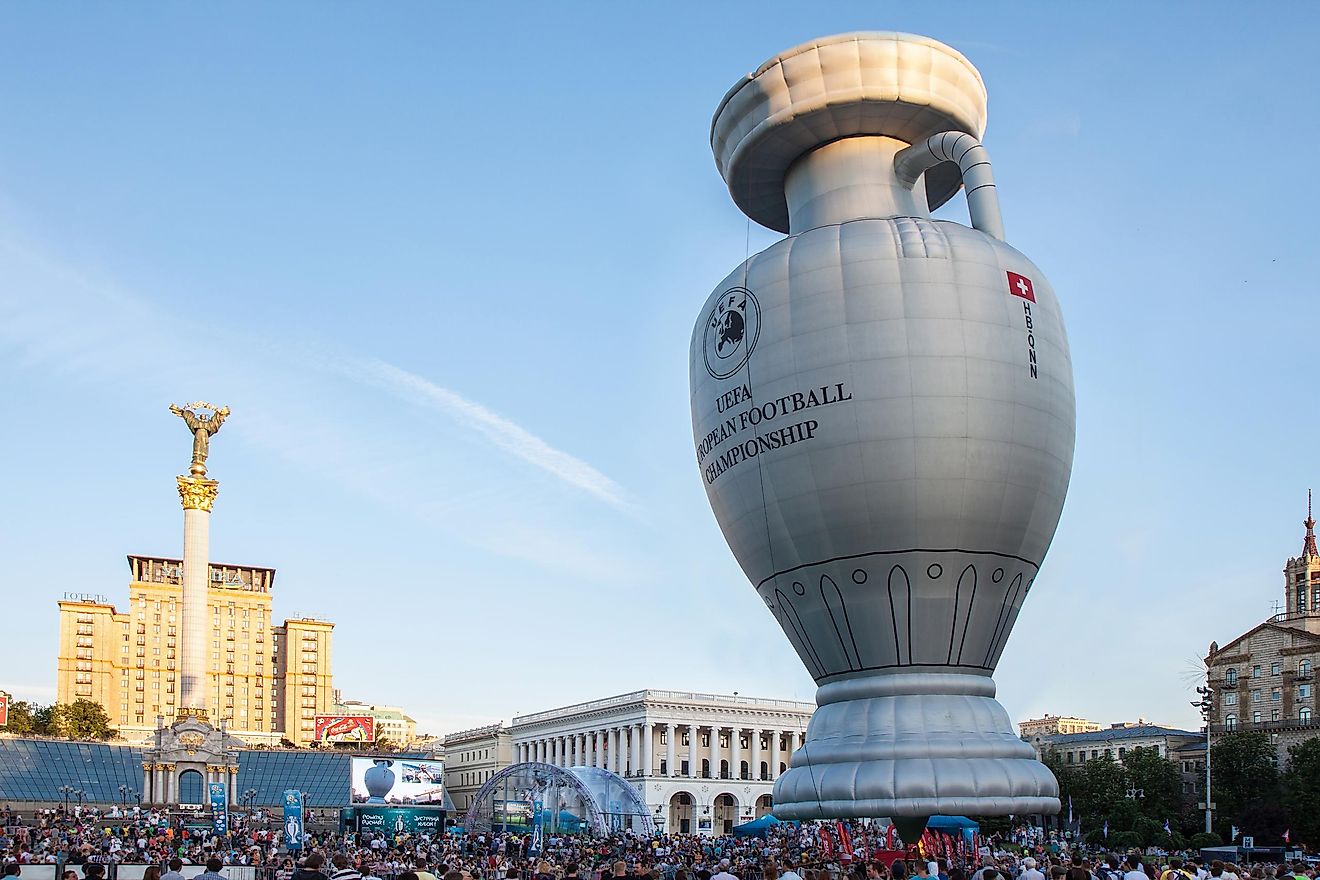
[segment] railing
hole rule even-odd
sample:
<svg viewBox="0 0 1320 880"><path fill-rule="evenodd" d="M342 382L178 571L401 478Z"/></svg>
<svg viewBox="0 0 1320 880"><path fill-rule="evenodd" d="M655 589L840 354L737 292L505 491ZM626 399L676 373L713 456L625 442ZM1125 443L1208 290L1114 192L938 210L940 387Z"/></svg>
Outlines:
<svg viewBox="0 0 1320 880"><path fill-rule="evenodd" d="M1239 721L1232 725L1222 724L1211 725L1211 734L1276 731L1296 729L1307 729L1320 727L1320 719L1313 715L1310 719L1304 721L1300 719L1285 719L1255 722L1247 721Z"/></svg>
<svg viewBox="0 0 1320 880"><path fill-rule="evenodd" d="M1284 612L1274 615L1270 618L1270 622L1277 623L1284 623L1311 618L1315 618L1320 621L1320 611L1293 611L1291 612Z"/></svg>

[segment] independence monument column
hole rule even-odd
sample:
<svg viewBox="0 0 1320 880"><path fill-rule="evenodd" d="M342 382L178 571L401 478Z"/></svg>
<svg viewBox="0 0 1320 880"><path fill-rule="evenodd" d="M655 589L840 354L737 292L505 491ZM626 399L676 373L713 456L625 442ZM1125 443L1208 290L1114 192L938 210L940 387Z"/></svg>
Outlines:
<svg viewBox="0 0 1320 880"><path fill-rule="evenodd" d="M171 404L170 411L183 419L193 436L193 447L189 476L177 476L177 486L184 511L184 531L181 640L180 695L176 719L192 716L204 721L207 716L207 666L206 662L208 581L209 577L209 524L211 509L218 492L218 481L205 478L210 436L218 431L229 413L229 409L198 401L181 407Z"/></svg>

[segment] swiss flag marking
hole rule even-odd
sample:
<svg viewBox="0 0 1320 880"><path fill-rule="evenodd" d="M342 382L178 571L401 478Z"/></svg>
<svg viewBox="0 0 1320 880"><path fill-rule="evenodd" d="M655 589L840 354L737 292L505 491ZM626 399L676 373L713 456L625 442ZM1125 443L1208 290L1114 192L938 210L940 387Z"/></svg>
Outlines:
<svg viewBox="0 0 1320 880"><path fill-rule="evenodd" d="M1036 302L1034 294L1034 289L1031 280L1021 275L1011 271L1007 271L1007 275L1009 291L1012 295L1020 297L1032 302Z"/></svg>

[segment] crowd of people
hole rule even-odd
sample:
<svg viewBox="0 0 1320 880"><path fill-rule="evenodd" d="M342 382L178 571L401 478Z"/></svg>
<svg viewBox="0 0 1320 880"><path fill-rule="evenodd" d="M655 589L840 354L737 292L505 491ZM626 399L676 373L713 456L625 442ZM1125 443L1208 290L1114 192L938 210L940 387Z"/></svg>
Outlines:
<svg viewBox="0 0 1320 880"><path fill-rule="evenodd" d="M1006 834L971 840L958 837L924 838L919 845L900 849L875 823L845 823L782 825L759 837L619 833L607 836L492 833L425 835L326 831L308 834L298 852L286 850L280 818L262 809L232 815L225 833L217 834L206 818L138 808L102 810L91 807L44 809L23 818L6 805L0 812L0 880L21 875L23 865L62 865L62 880L113 880L118 864L154 865L145 880L182 880L186 865L205 865L208 880L225 880L226 867L249 866L244 876L258 880L632 880L1320 880L1314 868L1304 863L1243 865L1166 854L1106 853L1073 843L1070 836L1021 826Z"/></svg>

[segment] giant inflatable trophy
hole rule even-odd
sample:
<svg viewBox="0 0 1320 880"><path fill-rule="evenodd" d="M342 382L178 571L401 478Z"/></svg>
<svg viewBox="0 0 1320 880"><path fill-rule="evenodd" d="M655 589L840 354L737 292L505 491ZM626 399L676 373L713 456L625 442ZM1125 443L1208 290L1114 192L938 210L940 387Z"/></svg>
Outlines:
<svg viewBox="0 0 1320 880"><path fill-rule="evenodd" d="M727 92L712 121L711 146L734 201L753 220L788 236L745 262L715 288L698 318L690 348L691 400L697 459L710 503L734 555L820 687L806 740L774 787L774 813L781 818L888 816L910 831L935 814L1003 815L1058 812L1057 783L994 699L993 671L1055 531L1070 478L1075 419L1069 350L1056 295L1037 267L1005 241L989 160L979 140L986 124L986 92L979 74L961 54L932 39L897 33L857 33L816 40L774 57ZM972 228L929 216L961 189L966 191Z"/></svg>

